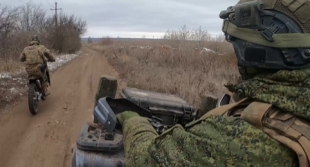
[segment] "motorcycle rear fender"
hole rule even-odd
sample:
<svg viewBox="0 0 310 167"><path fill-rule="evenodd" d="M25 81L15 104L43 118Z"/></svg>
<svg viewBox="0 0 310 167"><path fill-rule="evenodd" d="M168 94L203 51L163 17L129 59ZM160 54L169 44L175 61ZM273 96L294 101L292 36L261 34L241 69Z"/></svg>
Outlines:
<svg viewBox="0 0 310 167"><path fill-rule="evenodd" d="M31 76L30 78L29 76L28 82L29 84L33 83L37 83L36 84L40 90L41 88L42 90L41 78L36 76Z"/></svg>

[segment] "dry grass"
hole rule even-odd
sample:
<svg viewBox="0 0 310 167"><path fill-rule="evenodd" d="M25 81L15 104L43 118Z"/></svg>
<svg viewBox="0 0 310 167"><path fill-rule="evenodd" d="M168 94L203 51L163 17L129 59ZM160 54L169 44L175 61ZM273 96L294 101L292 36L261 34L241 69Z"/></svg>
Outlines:
<svg viewBox="0 0 310 167"><path fill-rule="evenodd" d="M20 70L24 70L25 65L24 64L24 63L14 59L6 60L0 58L0 74L3 73L7 73L7 72L11 73L11 74L15 72L19 72ZM53 52L52 53L55 58L60 56L62 55L57 55L57 53Z"/></svg>
<svg viewBox="0 0 310 167"><path fill-rule="evenodd" d="M200 104L201 97L205 95L211 95L219 97L224 93L229 93L223 85L228 82L236 82L239 76L236 65L236 59L233 53L229 53L221 56L211 52L200 53L200 50L190 47L183 47L179 49L173 49L166 45L160 48L161 43L153 44L151 48L144 48L118 44L111 45L102 45L99 43L94 43L89 45L94 49L103 53L114 67L120 73L121 77L127 80L128 86L165 93L175 94L181 97L198 108ZM227 49L227 43L223 42L221 45L225 51Z"/></svg>
<svg viewBox="0 0 310 167"><path fill-rule="evenodd" d="M23 63L13 60L3 61L5 60L0 60L0 73L3 72L14 72L19 70L23 68Z"/></svg>

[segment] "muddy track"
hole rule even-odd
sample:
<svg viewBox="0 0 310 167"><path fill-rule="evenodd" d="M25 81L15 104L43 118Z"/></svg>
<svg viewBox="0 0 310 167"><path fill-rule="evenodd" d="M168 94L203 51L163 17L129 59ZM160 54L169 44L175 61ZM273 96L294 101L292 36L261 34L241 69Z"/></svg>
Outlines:
<svg viewBox="0 0 310 167"><path fill-rule="evenodd" d="M51 76L52 87L49 87L51 93L46 100L39 105L40 112L33 117L30 113L27 104L27 96L23 97L22 102L16 106L9 112L1 116L0 121L0 167L67 167L71 166L71 157L72 159L71 147L75 142L83 124L92 113L95 95L100 75L110 75L118 77L117 72L110 66L105 58L97 52L84 47L81 56L72 61L55 71ZM126 84L119 80L119 90Z"/></svg>

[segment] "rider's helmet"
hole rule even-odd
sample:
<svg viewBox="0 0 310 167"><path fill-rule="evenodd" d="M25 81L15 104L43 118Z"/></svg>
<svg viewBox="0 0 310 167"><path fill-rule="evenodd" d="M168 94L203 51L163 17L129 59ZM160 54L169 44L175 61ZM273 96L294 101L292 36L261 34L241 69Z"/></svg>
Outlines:
<svg viewBox="0 0 310 167"><path fill-rule="evenodd" d="M39 45L40 43L40 41L37 35L34 35L31 40L30 45Z"/></svg>
<svg viewBox="0 0 310 167"><path fill-rule="evenodd" d="M226 40L230 42L233 45L238 61L239 72L244 80L248 79L259 73L269 71L288 70L310 68L310 0L240 0L237 4L220 13L220 18L224 19L222 30L225 34Z"/></svg>

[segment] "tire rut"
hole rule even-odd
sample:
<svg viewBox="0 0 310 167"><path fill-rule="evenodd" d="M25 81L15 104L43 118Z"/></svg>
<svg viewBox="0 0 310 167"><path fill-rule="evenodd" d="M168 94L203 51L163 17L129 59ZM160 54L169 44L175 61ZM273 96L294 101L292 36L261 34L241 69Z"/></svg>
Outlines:
<svg viewBox="0 0 310 167"><path fill-rule="evenodd" d="M1 123L0 131L1 135L0 140L0 149L5 151L0 151L0 167L17 167L21 166L28 167L51 167L60 166L67 167L71 166L71 147L76 141L82 126L86 120L92 113L96 89L101 75L111 75L118 78L118 74L108 63L104 56L97 52L87 48L83 47L83 54L79 57L54 71L51 76L52 86L49 88L51 93L44 102L39 103L39 113L33 117L28 110L27 97L23 97L22 102L14 107L5 117L7 121ZM119 80L119 90L126 84Z"/></svg>

